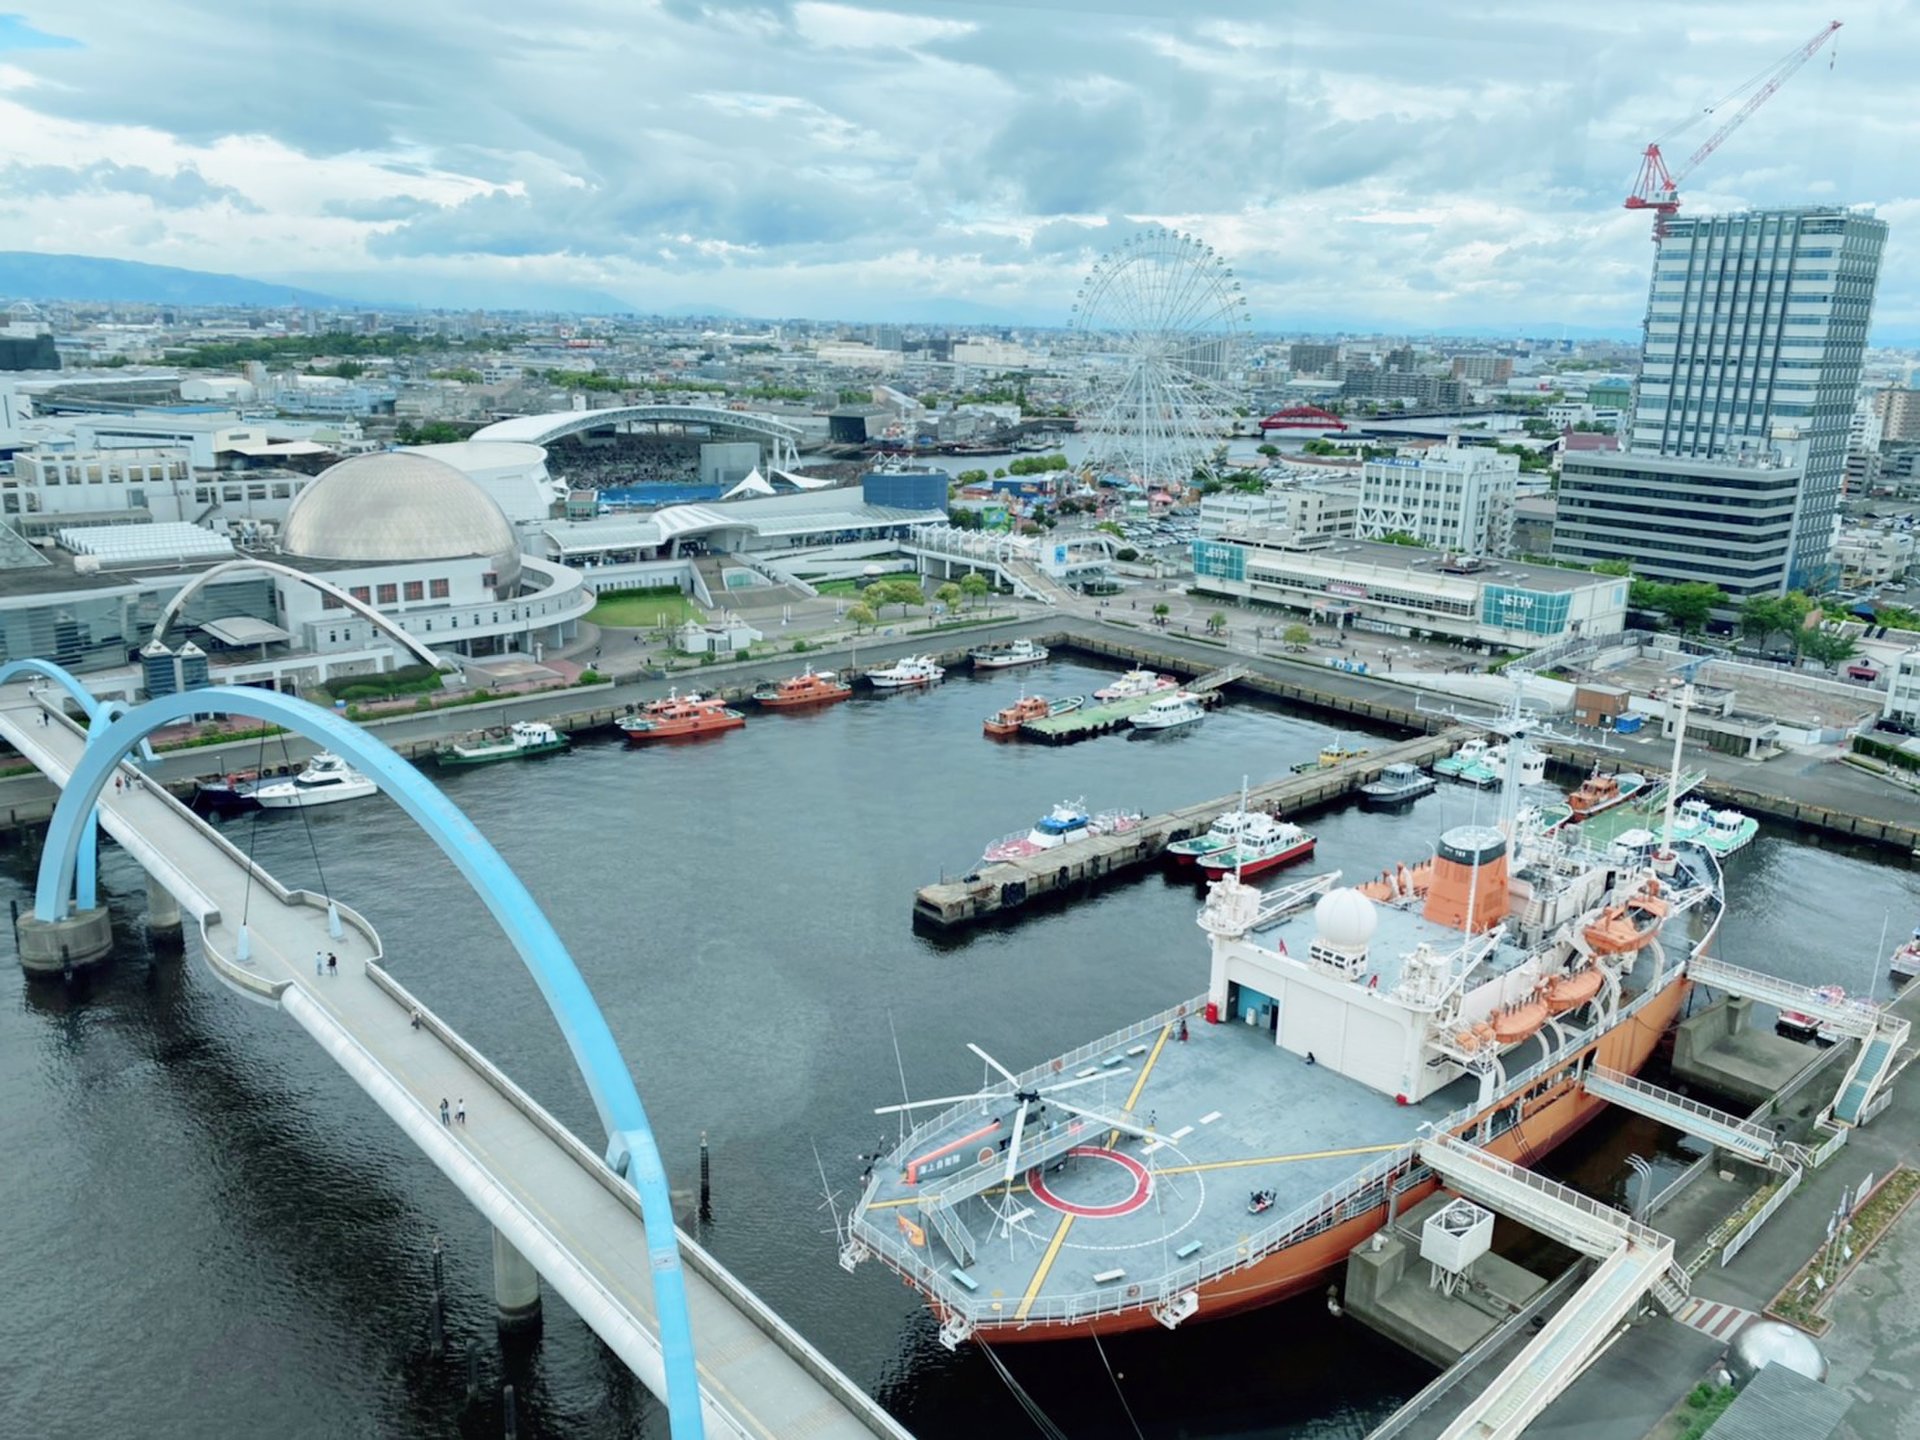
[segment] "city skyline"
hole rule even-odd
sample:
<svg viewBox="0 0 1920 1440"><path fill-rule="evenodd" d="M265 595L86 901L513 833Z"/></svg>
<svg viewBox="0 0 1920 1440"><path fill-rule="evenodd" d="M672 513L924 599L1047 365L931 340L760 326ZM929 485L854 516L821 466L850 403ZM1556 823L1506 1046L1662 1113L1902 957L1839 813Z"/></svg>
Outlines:
<svg viewBox="0 0 1920 1440"><path fill-rule="evenodd" d="M724 310L742 314L1059 322L1092 259L1140 223L1169 223L1204 236L1236 265L1259 329L1637 329L1647 300L1647 216L1620 209L1640 147L1704 101L1726 93L1811 33L1819 16L1791 6L1613 7L1602 16L1547 16L1515 6L1440 33L1428 11L1374 7L1340 25L1218 3L1168 18L1136 5L727 5L571 6L530 24L429 5L393 12L350 3L301 21L184 1L133 13L27 2L0 19L0 123L15 141L0 168L0 249L93 255L252 276L369 301L510 307L543 293L601 293L641 311ZM1912 54L1920 20L1900 6L1871 4L1845 16L1832 68L1825 51L1682 189L1688 213L1803 204L1872 205L1891 230L1874 329L1882 335L1920 327L1920 289L1905 277L1903 232L1920 207L1902 152L1915 123L1900 102L1900 55ZM1705 133L1699 124L1666 148L1675 160Z"/></svg>

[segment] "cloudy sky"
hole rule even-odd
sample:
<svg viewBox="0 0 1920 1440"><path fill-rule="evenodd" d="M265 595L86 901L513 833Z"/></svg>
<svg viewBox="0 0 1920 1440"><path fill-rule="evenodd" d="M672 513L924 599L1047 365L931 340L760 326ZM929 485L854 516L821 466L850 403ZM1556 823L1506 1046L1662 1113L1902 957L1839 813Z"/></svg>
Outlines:
<svg viewBox="0 0 1920 1440"><path fill-rule="evenodd" d="M1141 0L867 5L676 0L338 0L240 5L228 0L0 0L0 162L0 248L100 255L313 283L343 294L478 302L536 284L602 290L644 309L706 304L751 314L892 317L939 299L1040 319L1064 315L1091 260L1143 221L1200 234L1237 266L1258 328L1584 325L1637 330L1651 250L1646 219L1619 208L1645 141L1693 121L1668 147L1677 163L1706 132L1701 111L1813 34L1829 13L1775 0L1692 3L1250 4ZM1910 262L1920 221L1920 115L1909 90L1920 52L1920 5L1860 0L1845 9L1835 64L1822 51L1684 187L1694 209L1801 203L1872 204L1893 228L1876 314L1884 330L1920 325L1920 282Z"/></svg>

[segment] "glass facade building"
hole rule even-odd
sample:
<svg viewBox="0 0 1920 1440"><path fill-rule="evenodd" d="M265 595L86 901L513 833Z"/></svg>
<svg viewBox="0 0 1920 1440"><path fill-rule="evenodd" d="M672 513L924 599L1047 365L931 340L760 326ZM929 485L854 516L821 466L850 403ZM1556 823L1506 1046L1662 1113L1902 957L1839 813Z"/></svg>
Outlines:
<svg viewBox="0 0 1920 1440"><path fill-rule="evenodd" d="M1777 428L1797 429L1810 446L1793 525L1788 585L1819 587L1830 577L1831 549L1843 484L1848 432L1888 225L1873 216L1841 209L1798 209L1675 217L1659 245L1649 293L1641 375L1631 430L1633 452L1712 461L1769 448Z"/></svg>

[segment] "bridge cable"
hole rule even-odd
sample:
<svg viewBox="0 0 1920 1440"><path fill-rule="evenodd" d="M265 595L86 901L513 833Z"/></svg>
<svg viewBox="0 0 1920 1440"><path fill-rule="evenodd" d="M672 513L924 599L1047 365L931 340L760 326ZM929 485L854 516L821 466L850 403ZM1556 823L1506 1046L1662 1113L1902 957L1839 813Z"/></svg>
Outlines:
<svg viewBox="0 0 1920 1440"><path fill-rule="evenodd" d="M1005 1362L992 1346L983 1344L978 1347L1005 1384L1015 1399L1047 1440L1069 1440L1064 1431L1051 1420L1011 1373Z"/></svg>
<svg viewBox="0 0 1920 1440"><path fill-rule="evenodd" d="M241 922L242 928L246 926L250 912L250 899L254 876L254 850L259 831L260 808L256 797L255 807L249 818L249 830L247 856L247 865ZM254 784L256 789L261 782L264 771L264 756L269 728L263 720L260 736L260 741L254 769Z"/></svg>
<svg viewBox="0 0 1920 1440"><path fill-rule="evenodd" d="M306 836L315 866L323 897L330 902L332 898L326 880L318 852L310 817L306 815L307 806L298 803L295 807L301 817ZM283 755L291 766L290 755L287 748L286 731L282 726L280 736Z"/></svg>

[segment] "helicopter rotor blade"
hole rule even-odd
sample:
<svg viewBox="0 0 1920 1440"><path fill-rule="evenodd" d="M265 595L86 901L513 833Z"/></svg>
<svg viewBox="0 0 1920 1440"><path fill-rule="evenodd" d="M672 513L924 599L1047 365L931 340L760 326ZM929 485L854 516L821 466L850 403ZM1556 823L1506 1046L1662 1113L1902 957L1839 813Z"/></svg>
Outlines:
<svg viewBox="0 0 1920 1440"><path fill-rule="evenodd" d="M967 1047L987 1064L1002 1075L1011 1084L1018 1085L1018 1077L976 1044L972 1042L967 1042Z"/></svg>
<svg viewBox="0 0 1920 1440"><path fill-rule="evenodd" d="M1117 1119L1107 1114L1074 1105L1064 1101L1050 1100L1049 1103L1059 1108L1095 1121L1114 1129L1126 1132L1145 1139L1160 1139L1156 1133L1128 1122Z"/></svg>
<svg viewBox="0 0 1920 1440"><path fill-rule="evenodd" d="M1005 1174L1005 1182L1009 1188L1013 1185L1018 1166L1022 1138L1027 1115L1027 1104L1023 1101L1018 1103L1008 1150Z"/></svg>
<svg viewBox="0 0 1920 1440"><path fill-rule="evenodd" d="M922 1108L963 1103L973 1101L980 1101L996 1098L991 1092L976 1092L972 1094L925 1099L880 1107L876 1107L873 1113L880 1115L897 1113Z"/></svg>

